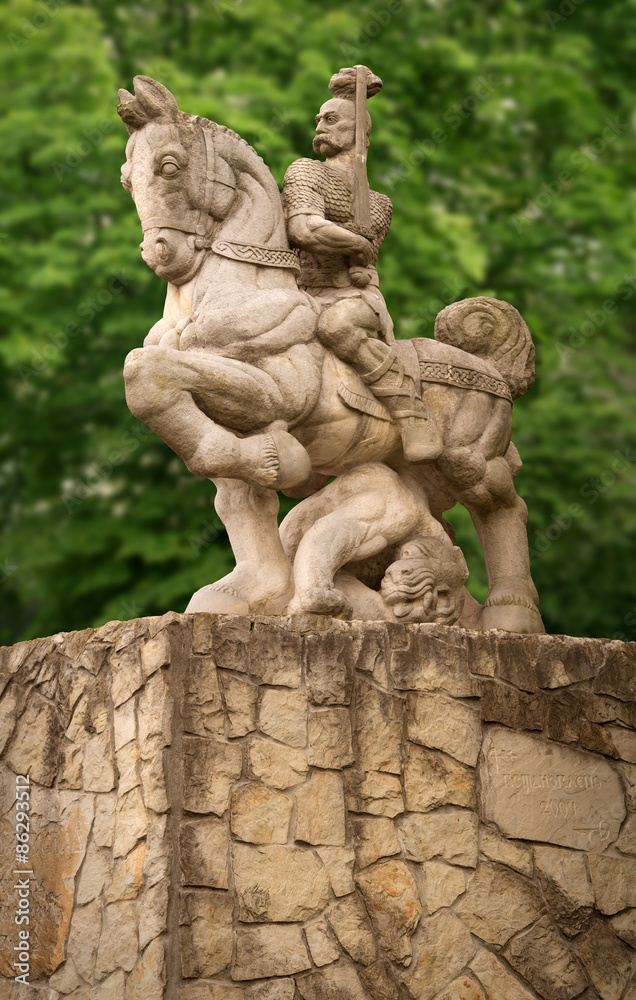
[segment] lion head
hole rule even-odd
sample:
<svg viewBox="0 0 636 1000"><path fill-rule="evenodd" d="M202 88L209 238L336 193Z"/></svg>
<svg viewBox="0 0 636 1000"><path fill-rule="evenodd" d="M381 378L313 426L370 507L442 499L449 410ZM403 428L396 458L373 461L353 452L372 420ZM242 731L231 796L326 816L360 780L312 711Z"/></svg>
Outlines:
<svg viewBox="0 0 636 1000"><path fill-rule="evenodd" d="M402 622L426 622L450 625L457 621L462 613L464 601L464 584L468 576L468 571L464 557L460 549L435 537L420 537L403 544L398 551L398 557L387 569L381 584L381 594L385 604L391 607L396 619Z"/></svg>

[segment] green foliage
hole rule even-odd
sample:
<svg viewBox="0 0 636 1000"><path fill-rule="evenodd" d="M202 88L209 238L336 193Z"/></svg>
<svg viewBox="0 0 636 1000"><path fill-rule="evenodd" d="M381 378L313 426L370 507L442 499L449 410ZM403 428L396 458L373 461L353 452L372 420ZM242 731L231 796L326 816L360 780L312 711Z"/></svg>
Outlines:
<svg viewBox="0 0 636 1000"><path fill-rule="evenodd" d="M547 4L536 0L412 0L320 0L203 0L190 4L135 0L125 4L14 0L0 9L0 35L6 78L1 97L0 282L0 642L184 607L192 590L225 574L233 563L226 536L212 509L212 486L191 476L178 459L127 412L123 396L122 363L161 313L164 288L139 257L140 229L133 204L117 182L126 137L115 111L117 86L131 87L136 72L156 77L172 89L181 107L231 126L260 151L279 182L292 158L310 154L314 115L335 69L363 61L384 78L385 88L371 104L374 122L370 160L370 183L394 199L394 221L379 262L382 284L399 336L431 336L435 313L450 300L487 293L514 302L530 324L537 349L537 384L515 407L515 441L526 464L517 483L528 504L533 570L548 631L636 638L636 458L635 410L636 162L634 147L636 0ZM466 549L474 592L483 599L485 580L477 541L466 515L449 514Z"/></svg>

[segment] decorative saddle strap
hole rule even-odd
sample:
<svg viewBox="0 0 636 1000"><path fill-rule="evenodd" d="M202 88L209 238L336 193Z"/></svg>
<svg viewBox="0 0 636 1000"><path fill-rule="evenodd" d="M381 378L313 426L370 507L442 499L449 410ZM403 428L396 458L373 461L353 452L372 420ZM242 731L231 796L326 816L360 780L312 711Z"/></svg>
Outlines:
<svg viewBox="0 0 636 1000"><path fill-rule="evenodd" d="M211 248L214 253L227 258L268 267L288 268L300 272L299 256L295 250L264 247L256 244L246 244L225 240L214 241Z"/></svg>
<svg viewBox="0 0 636 1000"><path fill-rule="evenodd" d="M506 382L493 376L467 368L443 362L420 360L420 373L422 382L428 382L444 384L466 389L472 389L486 392L512 402L511 392Z"/></svg>

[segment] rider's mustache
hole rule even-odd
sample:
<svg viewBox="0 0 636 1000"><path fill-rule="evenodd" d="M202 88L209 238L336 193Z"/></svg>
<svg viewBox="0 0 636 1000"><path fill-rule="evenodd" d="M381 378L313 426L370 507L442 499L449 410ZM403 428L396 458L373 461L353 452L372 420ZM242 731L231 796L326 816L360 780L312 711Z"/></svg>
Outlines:
<svg viewBox="0 0 636 1000"><path fill-rule="evenodd" d="M344 149L347 145L345 141L340 141L334 137L322 133L315 136L312 144L315 152L323 152L323 150L332 151L332 150L337 152Z"/></svg>

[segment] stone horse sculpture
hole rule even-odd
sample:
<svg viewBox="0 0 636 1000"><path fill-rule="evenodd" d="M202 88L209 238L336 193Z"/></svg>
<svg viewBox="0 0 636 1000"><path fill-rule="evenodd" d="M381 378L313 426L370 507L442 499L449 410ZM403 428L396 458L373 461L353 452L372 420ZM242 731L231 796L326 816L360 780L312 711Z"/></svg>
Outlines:
<svg viewBox="0 0 636 1000"><path fill-rule="evenodd" d="M437 316L435 338L395 343L404 365L417 379L425 405L436 420L444 446L441 456L429 464L412 464L405 460L396 421L355 372L317 340L318 308L297 283L298 257L288 244L280 192L266 164L248 144L228 128L180 111L172 94L154 79L135 77L135 95L120 90L119 113L130 135L121 180L135 201L143 229L142 257L168 285L164 314L124 363L128 407L179 455L193 474L210 479L217 487L216 508L227 529L238 565L228 577L199 591L187 610L277 614L288 610L351 615L351 603L332 581L307 582L307 567L292 566L293 552L304 548L279 533L277 489L298 497L316 494L328 481L372 462L392 471L419 506L421 517L407 523L404 537L387 537L382 518L369 515L365 531L341 545L333 568L384 559L381 575L416 527L453 548L443 513L459 502L469 511L484 550L489 582L488 599L470 621L478 627L531 633L543 630L529 567L525 507L512 482L522 463L511 440L512 401L534 381L532 340L523 319L510 304L483 297L456 302ZM320 520L309 519L306 530L319 531ZM294 574L306 581L295 596Z"/></svg>

